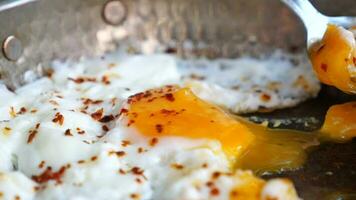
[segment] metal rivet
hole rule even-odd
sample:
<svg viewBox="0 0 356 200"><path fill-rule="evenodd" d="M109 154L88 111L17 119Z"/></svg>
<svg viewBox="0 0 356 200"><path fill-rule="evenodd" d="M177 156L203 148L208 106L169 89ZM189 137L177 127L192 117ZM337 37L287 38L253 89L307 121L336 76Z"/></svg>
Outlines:
<svg viewBox="0 0 356 200"><path fill-rule="evenodd" d="M103 8L102 15L103 18L106 23L111 25L115 25L115 26L120 24L125 20L126 16L126 8L124 4L121 1L117 0L111 0L105 3Z"/></svg>
<svg viewBox="0 0 356 200"><path fill-rule="evenodd" d="M22 46L21 41L14 36L10 36L6 38L3 43L2 48L3 53L6 58L11 61L16 61L22 54Z"/></svg>

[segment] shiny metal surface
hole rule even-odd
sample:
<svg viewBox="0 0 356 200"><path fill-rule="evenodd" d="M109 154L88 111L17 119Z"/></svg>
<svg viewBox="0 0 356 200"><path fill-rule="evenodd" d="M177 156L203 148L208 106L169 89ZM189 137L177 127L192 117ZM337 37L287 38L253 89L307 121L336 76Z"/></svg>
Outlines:
<svg viewBox="0 0 356 200"><path fill-rule="evenodd" d="M163 51L174 48L180 56L236 57L245 54L259 55L267 53L276 48L289 49L295 50L304 45L304 35L302 25L290 10L278 0L265 1L261 0L244 1L228 0L221 1L211 0L124 0L120 1L126 6L127 12L125 21L118 26L112 26L105 23L101 16L102 10L105 2L101 0L38 0L23 5L3 10L0 14L0 27L7 27L0 30L0 42L9 35L14 35L22 41L24 52L22 56L16 63L10 62L0 56L0 72L4 81L13 87L23 84L22 74L26 69L31 68L40 74L52 58L77 58L83 55L91 56L114 50L119 46L130 45L139 52L144 51ZM145 41L158 44L152 48L146 48Z"/></svg>
<svg viewBox="0 0 356 200"><path fill-rule="evenodd" d="M4 41L2 45L2 49L4 57L8 59L10 61L15 61L21 56L22 52L22 45L20 40L19 40L14 36L8 36Z"/></svg>
<svg viewBox="0 0 356 200"><path fill-rule="evenodd" d="M17 61L9 61L0 52L0 78L9 86L14 88L24 83L22 75L24 71L31 69L40 74L44 74L52 59L76 59L82 56L92 56L115 50L119 47L128 46L136 52L169 51L184 57L206 56L210 58L223 57L237 57L247 54L255 56L265 55L277 48L292 52L305 52L306 35L302 23L293 12L279 0L126 0L119 0L125 7L125 17L121 22L114 12L104 20L105 5L106 1L98 0L39 0L37 1L20 1L10 4L0 4L0 41L4 41L8 36L13 35L20 40L23 47L23 52ZM307 163L303 169L293 172L288 172L273 176L280 176L292 178L301 196L306 199L336 199L339 193L352 200L356 187L356 178L355 141L348 144L324 145L318 149L310 149L311 153ZM287 124L285 128L304 130L314 130L320 127L327 109L330 105L356 99L328 87L324 87L318 98L306 102L294 108L276 111L271 113L256 113L244 116L252 120L265 119L271 121L278 119L290 119L293 123ZM313 4L326 15L356 15L356 0L317 0L312 0ZM302 123L298 123L299 119L307 119L311 117L316 119L307 127ZM121 23L110 23L106 23L110 18ZM328 175L327 171L333 171L333 176ZM147 49L147 43L155 45Z"/></svg>
<svg viewBox="0 0 356 200"><path fill-rule="evenodd" d="M127 13L125 5L119 0L109 0L104 4L102 14L104 21L110 25L112 25L116 26L120 24L125 20Z"/></svg>
<svg viewBox="0 0 356 200"><path fill-rule="evenodd" d="M329 23L342 26L348 28L352 27L356 25L356 17L343 16L333 17L327 16L322 14L317 10L314 7L308 0L281 0L296 13L304 24L307 34L307 47L309 47L316 42L321 40L324 34Z"/></svg>

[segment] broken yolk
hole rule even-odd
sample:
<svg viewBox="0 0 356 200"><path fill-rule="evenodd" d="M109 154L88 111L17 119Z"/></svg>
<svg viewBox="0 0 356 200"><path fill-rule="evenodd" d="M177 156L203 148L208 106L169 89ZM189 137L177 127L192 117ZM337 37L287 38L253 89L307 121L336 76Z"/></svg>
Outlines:
<svg viewBox="0 0 356 200"><path fill-rule="evenodd" d="M326 84L334 86L346 92L351 93L356 93L356 47L354 35L352 32L345 29L341 27L334 25L328 25L327 29L321 41L313 45L309 50L309 55L315 72L320 81Z"/></svg>
<svg viewBox="0 0 356 200"><path fill-rule="evenodd" d="M285 170L291 170L299 168L303 165L307 157L306 149L311 146L318 145L319 143L315 134L289 130L273 129L260 125L249 122L245 120L243 123L255 134L256 139L249 147L236 163L235 167L237 168L253 170L257 174L261 175L266 172L277 172Z"/></svg>
<svg viewBox="0 0 356 200"><path fill-rule="evenodd" d="M340 141L340 142L349 140L356 136L356 102L350 102L344 104L336 105L332 106L328 111L323 125L320 131L322 136L336 141Z"/></svg>
<svg viewBox="0 0 356 200"><path fill-rule="evenodd" d="M128 103L128 109L123 110L124 119L128 126L133 126L142 134L149 137L172 136L179 136L187 138L200 139L210 139L219 141L225 153L231 162L232 166L237 168L250 169L258 173L262 173L266 171L277 171L283 169L293 169L298 168L304 163L306 156L305 149L316 142L316 137L311 134L290 131L272 130L267 128L230 115L221 109L202 100L195 96L190 89L174 87L166 87L161 89L153 90L137 94L129 98Z"/></svg>
<svg viewBox="0 0 356 200"><path fill-rule="evenodd" d="M155 90L150 90L146 92L137 94L128 99L129 109L123 113L127 118L127 125L135 127L140 133L150 137L169 136L179 136L187 138L200 139L211 139L220 141L223 150L229 159L233 161L242 154L254 140L255 137L247 127L219 108L200 99L192 93L191 89L168 86L164 88Z"/></svg>

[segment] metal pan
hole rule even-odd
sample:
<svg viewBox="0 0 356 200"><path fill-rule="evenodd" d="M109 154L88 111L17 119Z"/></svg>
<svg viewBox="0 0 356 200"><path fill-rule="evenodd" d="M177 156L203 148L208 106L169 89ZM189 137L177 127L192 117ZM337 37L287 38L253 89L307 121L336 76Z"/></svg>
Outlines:
<svg viewBox="0 0 356 200"><path fill-rule="evenodd" d="M204 56L211 58L224 57L237 57L244 55L260 56L265 55L277 48L294 53L305 52L305 33L302 25L294 15L278 0L178 0L114 0L110 1L94 0L43 0L35 1L28 0L24 1L0 1L0 42L2 42L2 52L0 52L0 80L4 82L12 89L24 84L24 72L30 68L40 75L45 74L52 59L76 59L82 56L89 56L100 55L106 52L112 51L123 45L130 46L136 52L144 51L142 43L147 40L153 40L161 44L158 50L176 54L183 57ZM268 178L278 176L291 178L295 183L299 194L305 199L356 199L356 140L346 144L325 144L310 150L309 157L304 167L300 170L274 175L264 176ZM275 111L271 113L255 113L243 116L253 121L266 120L290 120L294 122L283 127L307 131L318 129L321 125L326 111L331 105L356 99L356 97L344 94L331 87L323 86L322 91L318 97L293 108ZM341 0L337 2L330 0L314 0L313 3L323 12L329 15L356 15L356 2L352 0ZM189 49L185 45L185 41L191 41L193 45ZM313 118L307 125L301 122Z"/></svg>

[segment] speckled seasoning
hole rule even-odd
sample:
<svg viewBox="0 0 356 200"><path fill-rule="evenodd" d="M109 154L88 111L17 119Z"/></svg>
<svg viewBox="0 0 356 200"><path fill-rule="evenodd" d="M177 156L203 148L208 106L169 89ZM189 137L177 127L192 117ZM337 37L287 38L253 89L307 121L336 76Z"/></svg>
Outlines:
<svg viewBox="0 0 356 200"><path fill-rule="evenodd" d="M139 55L131 56L115 54L99 58L84 60L78 63L63 62L54 62L51 76L41 78L22 87L13 92L0 84L0 199L19 199L23 200L40 199L130 199L151 200L168 199L187 200L216 199L261 199L266 200L299 199L291 181L279 179L265 181L256 177L248 170L232 170L219 141L205 138L189 138L177 136L168 136L171 121L164 119L179 117L188 111L184 109L169 109L161 108L147 116L153 118L162 117L162 122L154 124L153 130L160 136L148 137L137 129L134 118L137 114L130 112L130 105L143 101L149 104L164 99L167 105L178 103L180 97L175 95L174 87L190 87L196 95L204 100L240 113L254 111L260 107L273 108L291 106L315 95L319 89L319 85L308 67L300 66L295 67L287 60L280 61L276 56L264 62L250 58L210 61L204 59L193 61L183 61L167 55ZM164 87L158 97L151 94L148 89ZM276 72L269 72L270 65L276 68ZM218 127L219 121L209 120ZM134 117L129 122L128 117Z"/></svg>

